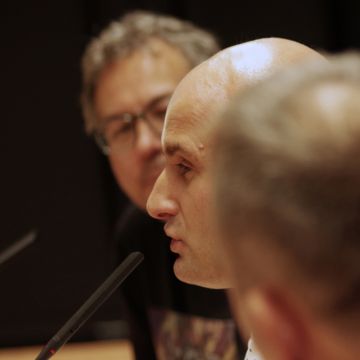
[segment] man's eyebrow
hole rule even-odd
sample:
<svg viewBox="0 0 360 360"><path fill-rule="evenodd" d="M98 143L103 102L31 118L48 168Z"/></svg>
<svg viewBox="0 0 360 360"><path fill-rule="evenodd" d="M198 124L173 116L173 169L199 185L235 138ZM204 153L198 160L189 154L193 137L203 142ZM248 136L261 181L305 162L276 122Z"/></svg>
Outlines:
<svg viewBox="0 0 360 360"><path fill-rule="evenodd" d="M174 156L176 153L181 151L182 149L180 145L181 144L176 143L174 144L166 144L164 148L164 151L166 155L170 156Z"/></svg>
<svg viewBox="0 0 360 360"><path fill-rule="evenodd" d="M194 153L185 148L178 143L175 143L171 144L165 144L164 148L164 152L167 156L172 157L178 154L188 159L192 162L197 162L198 160Z"/></svg>
<svg viewBox="0 0 360 360"><path fill-rule="evenodd" d="M171 92L167 92L167 93L162 94L149 101L145 106L143 111L146 111L154 106L155 106L162 101L170 98L172 94ZM102 121L107 124L108 123L114 121L122 120L124 114L128 113L130 112L124 111L126 112L112 114L103 118Z"/></svg>

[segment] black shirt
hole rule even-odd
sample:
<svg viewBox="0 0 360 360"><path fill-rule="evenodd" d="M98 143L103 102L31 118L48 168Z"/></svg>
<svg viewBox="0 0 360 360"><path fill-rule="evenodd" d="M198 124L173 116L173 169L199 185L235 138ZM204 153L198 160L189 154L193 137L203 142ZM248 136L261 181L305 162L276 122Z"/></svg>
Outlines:
<svg viewBox="0 0 360 360"><path fill-rule="evenodd" d="M245 352L243 345L238 341L234 323L231 317L226 296L224 291L207 289L183 283L176 278L173 271L175 256L169 249L169 240L164 233L163 224L151 218L146 214L131 205L117 222L117 234L120 250L120 261L132 251L141 251L144 255L144 261L125 283L122 289L131 336L137 359L172 359L176 360L209 359L213 360L222 359L243 359Z"/></svg>

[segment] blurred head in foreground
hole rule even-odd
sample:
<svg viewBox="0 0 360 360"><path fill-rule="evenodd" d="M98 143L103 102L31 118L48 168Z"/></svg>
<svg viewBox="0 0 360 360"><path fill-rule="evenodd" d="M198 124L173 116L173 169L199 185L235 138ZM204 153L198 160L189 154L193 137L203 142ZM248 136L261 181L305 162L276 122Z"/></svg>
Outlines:
<svg viewBox="0 0 360 360"><path fill-rule="evenodd" d="M215 212L219 227L219 233L231 265L233 280L236 285L234 308L241 328L252 335L265 360L336 360L354 360L360 357L360 56L351 54L331 59L330 63L311 62L285 71L239 95L223 115L216 136L216 145L213 150L215 186Z"/></svg>
<svg viewBox="0 0 360 360"><path fill-rule="evenodd" d="M211 203L211 181L209 172L211 160L208 158L213 144L210 135L215 119L215 114L221 110L238 91L242 91L267 78L276 71L309 58L323 58L315 51L294 41L276 38L268 38L249 42L225 49L192 70L180 83L176 89L168 107L162 137L162 145L165 156L165 167L155 184L147 204L147 208L150 215L165 222L165 231L171 239L170 249L178 255L174 265L175 275L184 282L211 288L226 288L231 286L224 265L224 260L219 254L214 237L213 224L209 218L209 211Z"/></svg>
<svg viewBox="0 0 360 360"><path fill-rule="evenodd" d="M133 202L139 207L143 209L155 181L162 169L164 164L160 140L166 109L170 98L177 84L191 68L213 55L219 48L215 38L207 32L187 22L168 16L142 11L135 11L111 23L98 36L90 42L85 51L82 63L83 86L82 93L82 106L87 132L95 137L103 152L108 156L111 167L118 184Z"/></svg>

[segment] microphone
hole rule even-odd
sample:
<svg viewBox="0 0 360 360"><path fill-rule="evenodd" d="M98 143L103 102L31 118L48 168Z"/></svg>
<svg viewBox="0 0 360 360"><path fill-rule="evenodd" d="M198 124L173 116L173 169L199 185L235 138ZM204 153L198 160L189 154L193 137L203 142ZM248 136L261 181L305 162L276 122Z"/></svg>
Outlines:
<svg viewBox="0 0 360 360"><path fill-rule="evenodd" d="M36 358L35 360L46 360L53 356L78 330L88 319L110 296L117 288L136 268L143 260L144 258L143 254L139 252L132 252L127 257L114 271L105 281L90 297L50 340L44 347Z"/></svg>
<svg viewBox="0 0 360 360"><path fill-rule="evenodd" d="M2 252L0 254L0 265L1 265L14 256L29 245L35 240L36 236L37 235L35 230L33 230L29 232L24 236L16 241Z"/></svg>

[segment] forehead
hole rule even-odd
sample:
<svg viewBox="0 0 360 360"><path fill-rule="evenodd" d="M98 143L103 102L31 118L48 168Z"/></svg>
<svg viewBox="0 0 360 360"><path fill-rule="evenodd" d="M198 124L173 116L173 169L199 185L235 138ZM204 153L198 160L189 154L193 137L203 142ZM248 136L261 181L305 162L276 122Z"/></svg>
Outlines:
<svg viewBox="0 0 360 360"><path fill-rule="evenodd" d="M129 106L148 101L152 98L167 92L172 93L178 83L182 78L190 69L190 64L178 49L170 46L160 40L154 39L125 58L120 58L107 65L101 73L98 79L95 94L95 101L102 104L110 105L111 102L124 104Z"/></svg>
<svg viewBox="0 0 360 360"><path fill-rule="evenodd" d="M206 67L200 67L189 73L181 82L174 93L169 104L165 122L162 140L165 153L172 155L175 149L186 149L192 152L199 152L210 143L210 139L209 135L214 123L216 113L221 110L224 105L227 101L228 95L227 87L223 83L218 73L213 73L206 71Z"/></svg>

